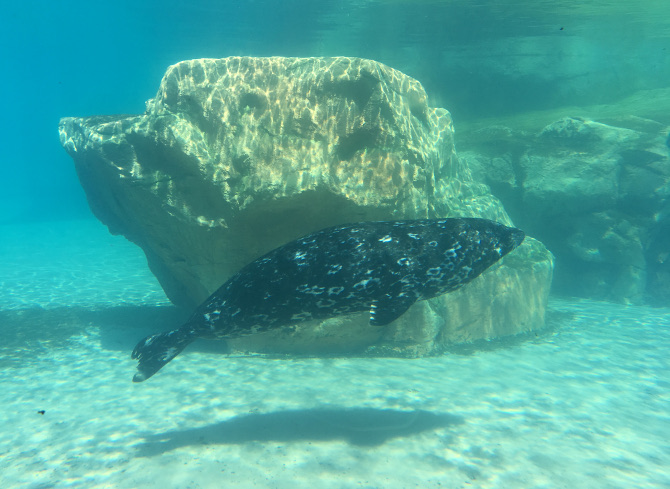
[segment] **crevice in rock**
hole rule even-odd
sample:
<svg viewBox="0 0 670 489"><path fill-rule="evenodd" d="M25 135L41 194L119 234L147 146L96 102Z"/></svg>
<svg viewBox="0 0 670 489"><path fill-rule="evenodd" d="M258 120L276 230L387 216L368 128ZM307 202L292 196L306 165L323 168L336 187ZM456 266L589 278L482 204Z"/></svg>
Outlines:
<svg viewBox="0 0 670 489"><path fill-rule="evenodd" d="M338 80L327 83L324 87L327 92L353 100L356 104L361 109L367 104L375 89L380 83L378 79L371 74L366 72L361 72L359 77L355 79L342 80Z"/></svg>
<svg viewBox="0 0 670 489"><path fill-rule="evenodd" d="M370 127L362 127L357 129L351 133L340 137L339 140L336 152L340 160L347 160L351 158L359 151L369 147L373 147L380 134L380 130L379 127L372 126Z"/></svg>

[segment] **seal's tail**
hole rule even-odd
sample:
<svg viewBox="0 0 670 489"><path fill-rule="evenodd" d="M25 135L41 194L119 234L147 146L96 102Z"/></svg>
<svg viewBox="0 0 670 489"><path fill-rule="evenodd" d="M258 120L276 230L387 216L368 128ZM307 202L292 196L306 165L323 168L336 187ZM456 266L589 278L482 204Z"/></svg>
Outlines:
<svg viewBox="0 0 670 489"><path fill-rule="evenodd" d="M188 329L181 328L176 330L161 333L149 336L145 338L137 344L132 353L131 358L139 360L137 368L138 372L133 376L133 382L141 382L151 377L166 364L176 356L189 344L195 339L195 335Z"/></svg>

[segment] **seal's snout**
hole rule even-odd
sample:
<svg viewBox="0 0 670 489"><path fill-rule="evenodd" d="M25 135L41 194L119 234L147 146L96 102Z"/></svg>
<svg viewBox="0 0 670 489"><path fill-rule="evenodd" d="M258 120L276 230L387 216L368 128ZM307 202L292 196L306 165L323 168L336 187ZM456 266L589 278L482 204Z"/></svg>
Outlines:
<svg viewBox="0 0 670 489"><path fill-rule="evenodd" d="M514 250L523 243L526 234L521 230L517 228L505 226L499 223L495 231L497 237L495 246L500 257L503 257Z"/></svg>
<svg viewBox="0 0 670 489"><path fill-rule="evenodd" d="M515 228L511 228L511 233L510 237L513 244L513 248L515 248L522 244L525 238L525 234L522 230Z"/></svg>

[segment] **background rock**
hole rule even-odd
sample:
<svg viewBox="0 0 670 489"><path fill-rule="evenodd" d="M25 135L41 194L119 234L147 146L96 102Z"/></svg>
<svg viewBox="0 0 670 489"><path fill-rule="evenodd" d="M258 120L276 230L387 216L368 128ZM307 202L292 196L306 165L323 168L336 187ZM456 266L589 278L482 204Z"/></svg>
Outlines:
<svg viewBox="0 0 670 489"><path fill-rule="evenodd" d="M512 224L501 204L483 185L472 180L469 170L454 154L452 121L447 110L428 107L423 87L416 80L377 62L353 58L232 58L183 61L169 68L154 99L148 101L145 115L61 119L61 143L72 157L93 211L114 233L120 233L143 248L151 268L173 303L194 308L244 264L286 242L329 225L366 220L455 216L480 216ZM251 338L230 342L238 348L275 351L323 348L329 351L374 346L373 350L408 355L434 351L446 342L517 333L542 326L553 261L543 245L529 237L514 256L463 292L419 304L389 328L371 329L364 315L286 329L261 338ZM477 321L467 312L477 310Z"/></svg>
<svg viewBox="0 0 670 489"><path fill-rule="evenodd" d="M471 167L476 180L487 183L500 198L517 223L544 242L556 254L557 260L554 288L558 293L634 303L670 304L670 163L667 141L669 127L654 121L634 117L614 118L606 124L583 118L568 117L554 122L535 134L497 126L478 129L464 139L459 156Z"/></svg>

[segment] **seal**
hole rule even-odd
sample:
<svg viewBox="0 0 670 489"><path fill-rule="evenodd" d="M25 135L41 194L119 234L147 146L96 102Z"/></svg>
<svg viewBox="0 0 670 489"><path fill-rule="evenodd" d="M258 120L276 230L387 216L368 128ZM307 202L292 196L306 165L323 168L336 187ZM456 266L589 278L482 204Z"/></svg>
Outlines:
<svg viewBox="0 0 670 489"><path fill-rule="evenodd" d="M149 336L138 343L131 356L139 362L133 381L140 382L149 378L197 338L228 339L254 334L311 319L322 319L369 310L371 326L384 326L396 319L417 301L428 299L456 290L474 279L501 258L521 244L525 236L522 231L490 220L475 218L434 219L364 222L327 228L280 246L242 268L197 308L187 322L178 329Z"/></svg>

